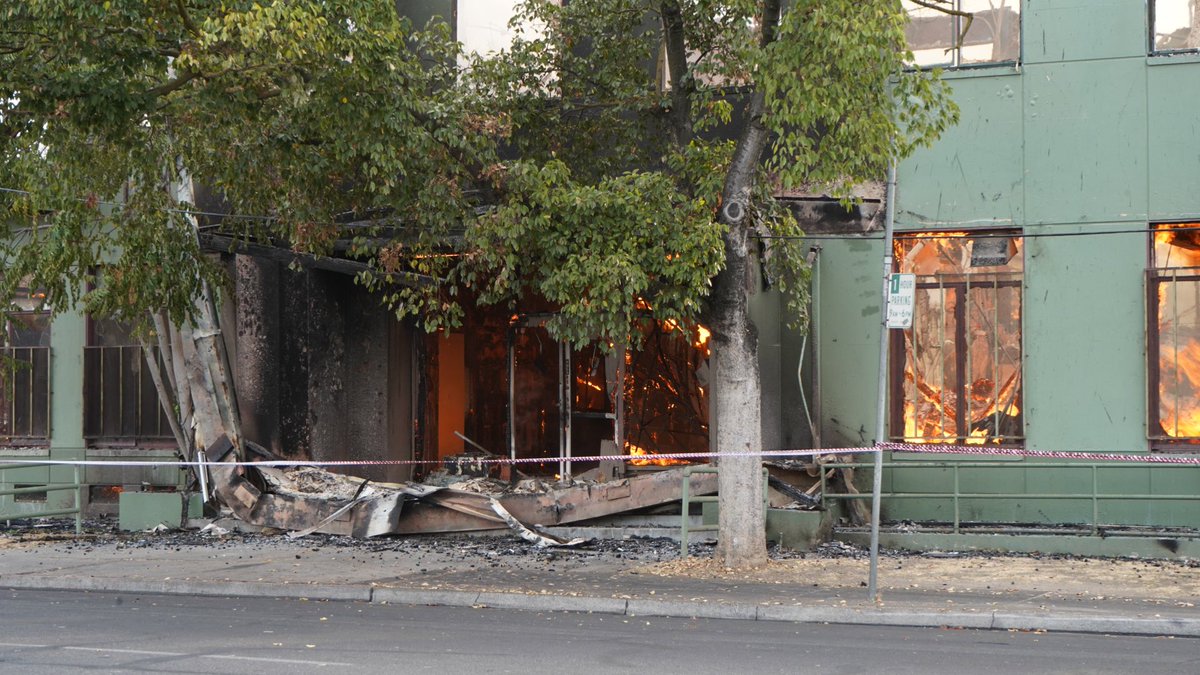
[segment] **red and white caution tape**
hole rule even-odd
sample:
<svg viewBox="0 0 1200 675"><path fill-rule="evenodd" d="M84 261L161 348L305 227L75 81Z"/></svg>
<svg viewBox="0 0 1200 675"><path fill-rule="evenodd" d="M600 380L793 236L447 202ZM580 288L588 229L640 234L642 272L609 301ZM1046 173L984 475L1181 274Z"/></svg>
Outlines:
<svg viewBox="0 0 1200 675"><path fill-rule="evenodd" d="M1050 459L1070 459L1102 461L1148 463L1180 465L1200 465L1200 456L1176 454L1145 454L1111 453L1095 451L1049 451L987 446L915 444L905 443L883 443L875 447L885 451L930 454L955 454L1015 456Z"/></svg>
<svg viewBox="0 0 1200 675"><path fill-rule="evenodd" d="M275 460L243 461L239 462L166 460L141 461L133 460L58 460L34 458L0 458L0 467L6 464L23 464L118 467L171 466L187 467L198 466L232 466L294 467L299 466L328 467L427 465L455 464L476 465L554 464L561 462L640 461L651 463L660 460L695 461L718 458L737 457L786 458L847 454L875 453L881 451L874 447L770 450L758 453L745 451L723 453L703 452L604 455L536 458L478 457L463 456L434 460L329 460L325 461Z"/></svg>
<svg viewBox="0 0 1200 675"><path fill-rule="evenodd" d="M758 452L741 451L724 453L694 452L635 455L624 454L565 457L512 458L502 457L462 457L432 460L336 460L316 461L294 460L266 460L237 462L166 460L65 460L30 457L0 458L0 466L18 464L123 467L168 466L188 467L203 466L256 466L281 468L302 466L327 467L442 465L446 464L487 465L553 464L561 462L592 462L607 461L651 463L660 460L691 462L732 457L760 457L766 459L780 459L885 452L995 456L1016 456L1049 459L1062 459L1200 466L1200 455L1111 453L1096 451L1049 451L989 446L889 443L873 446L812 449L789 449Z"/></svg>

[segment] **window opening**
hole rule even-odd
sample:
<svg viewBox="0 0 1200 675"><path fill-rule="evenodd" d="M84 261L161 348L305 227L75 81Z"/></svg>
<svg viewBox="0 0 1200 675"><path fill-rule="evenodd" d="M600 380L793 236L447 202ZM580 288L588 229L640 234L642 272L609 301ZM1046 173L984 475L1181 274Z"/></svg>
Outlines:
<svg viewBox="0 0 1200 675"><path fill-rule="evenodd" d="M1150 0L1149 7L1151 14L1151 53L1161 53L1195 51L1200 48L1200 0Z"/></svg>
<svg viewBox="0 0 1200 675"><path fill-rule="evenodd" d="M43 445L48 441L50 430L49 370L51 325L49 311L43 306L44 294L25 288L19 288L13 302L4 315L5 333L0 362L0 435L6 442L23 445Z"/></svg>
<svg viewBox="0 0 1200 675"><path fill-rule="evenodd" d="M1010 444L1023 441L1021 345L1021 304L1023 269L1023 241L1014 233L935 232L899 235L894 245L898 271L917 275L913 328L892 332L891 438L913 443Z"/></svg>
<svg viewBox="0 0 1200 675"><path fill-rule="evenodd" d="M1200 223L1155 224L1151 240L1151 268L1148 273L1147 297L1148 315L1148 435L1151 440L1163 445L1200 444L1200 228Z"/></svg>
<svg viewBox="0 0 1200 675"><path fill-rule="evenodd" d="M89 318L87 343L84 349L84 437L93 444L114 445L147 445L159 446L174 445L174 438L166 414L162 409L142 347L125 322L110 318ZM169 380L161 359L156 358L164 382Z"/></svg>
<svg viewBox="0 0 1200 675"><path fill-rule="evenodd" d="M1020 56L1020 0L926 0L921 3L905 0L902 4L909 20L906 30L909 48L913 51L915 65L923 67L943 66L954 67L1018 62Z"/></svg>

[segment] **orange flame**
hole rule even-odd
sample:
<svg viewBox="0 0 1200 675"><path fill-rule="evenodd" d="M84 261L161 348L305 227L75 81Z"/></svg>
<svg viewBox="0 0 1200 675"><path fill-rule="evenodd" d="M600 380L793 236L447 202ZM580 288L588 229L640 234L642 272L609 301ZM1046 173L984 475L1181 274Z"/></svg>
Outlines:
<svg viewBox="0 0 1200 675"><path fill-rule="evenodd" d="M997 272L979 272L971 268L972 232L955 231L906 233L897 237L894 250L900 271L915 274L928 280L950 279L944 288L939 282L920 292L918 322L902 333L906 354L903 364L902 440L909 443L961 442L971 444L1005 442L1020 434L1020 370L1010 365L1015 359L1010 350L1020 343L1020 301L1011 290L980 291L968 281L977 275L985 280ZM1002 275L1020 271L1023 262L1018 254L1003 266ZM1018 237L1010 243L1019 251L1024 246Z"/></svg>
<svg viewBox="0 0 1200 675"><path fill-rule="evenodd" d="M664 466L683 465L690 464L687 461L667 458L657 458L654 453L631 443L627 443L626 446L629 452L630 456L635 458L629 460L632 465L637 466Z"/></svg>
<svg viewBox="0 0 1200 675"><path fill-rule="evenodd" d="M1189 284L1163 281L1157 288L1157 319L1159 347L1158 421L1165 436L1182 439L1200 437L1200 341L1197 337L1197 302L1192 293L1187 292ZM1155 267L1161 269L1195 268L1200 266L1200 223L1158 224L1153 236Z"/></svg>

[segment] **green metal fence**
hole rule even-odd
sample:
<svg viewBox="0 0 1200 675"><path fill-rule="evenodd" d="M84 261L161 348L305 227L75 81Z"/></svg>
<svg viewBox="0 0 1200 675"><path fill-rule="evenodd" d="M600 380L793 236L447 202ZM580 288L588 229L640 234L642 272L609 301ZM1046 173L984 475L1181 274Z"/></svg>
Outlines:
<svg viewBox="0 0 1200 675"><path fill-rule="evenodd" d="M1150 463L1079 462L1075 463L1029 462L999 464L993 461L897 462L884 462L883 469L926 470L950 470L952 474L951 490L938 492L915 491L911 492L889 491L881 493L881 500L885 503L889 500L950 500L953 508L952 530L954 534L960 533L962 522L962 501L967 500L1073 500L1090 502L1090 520L1085 524L1089 526L1092 534L1099 534L1102 526L1111 524L1101 523L1101 505L1111 501L1177 502L1192 502L1200 504L1200 491L1189 494L1131 492L1102 492L1100 488L1100 471L1104 469L1145 469L1200 472L1197 466ZM1069 491L1059 492L962 492L961 487L961 472L965 469L986 469L999 471L1024 470L1082 470L1090 473L1090 490L1086 492ZM871 493L829 493L828 472L823 470L821 474L821 490L823 504L838 500L868 500L872 498ZM866 469L874 467L872 463L850 462L822 464L823 469Z"/></svg>
<svg viewBox="0 0 1200 675"><path fill-rule="evenodd" d="M82 513L83 495L82 470L80 466L72 465L73 481L69 483L47 481L43 483L24 480L9 480L4 473L12 470L47 468L51 465L36 463L0 464L0 497L7 497L30 494L44 494L46 498L46 509L26 508L8 513L2 512L4 507L0 506L0 521L7 521L69 515L75 515L75 533L80 535L82 528ZM50 508L52 493L71 491L73 495L73 505L69 508Z"/></svg>

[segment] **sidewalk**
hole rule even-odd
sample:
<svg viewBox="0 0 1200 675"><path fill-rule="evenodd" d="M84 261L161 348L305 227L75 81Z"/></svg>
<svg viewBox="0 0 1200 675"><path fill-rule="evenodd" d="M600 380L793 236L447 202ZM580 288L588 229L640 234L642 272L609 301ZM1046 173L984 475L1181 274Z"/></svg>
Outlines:
<svg viewBox="0 0 1200 675"><path fill-rule="evenodd" d="M1194 563L974 555L938 557L890 554L881 559L879 575L882 603L867 602L865 583L869 564L861 552L836 544L809 556L775 560L764 570L741 574L722 569L702 556L679 561L676 543L661 541L600 542L593 548L540 550L512 537L438 537L362 541L318 535L294 541L282 536L240 535L208 537L194 533L134 534L89 533L77 540L62 533L0 530L0 588L269 597L610 613L626 615L1081 632L1200 637L1200 568Z"/></svg>

